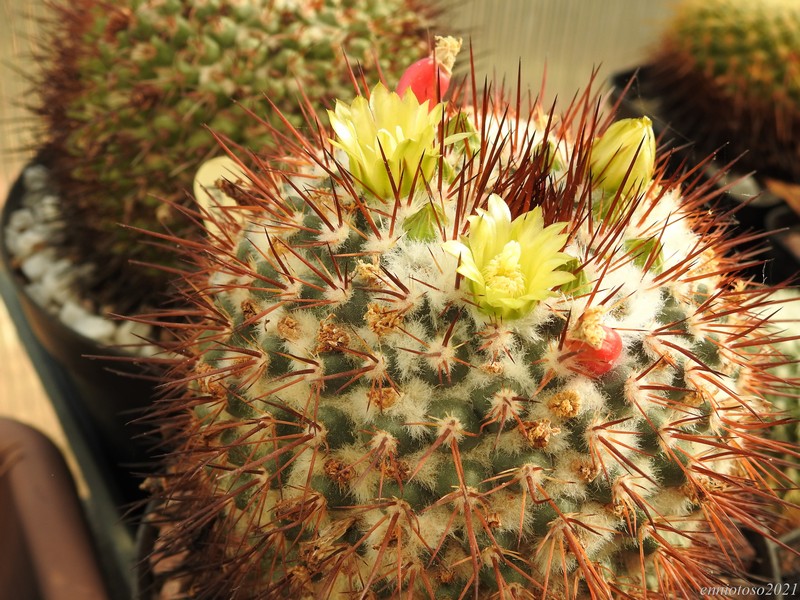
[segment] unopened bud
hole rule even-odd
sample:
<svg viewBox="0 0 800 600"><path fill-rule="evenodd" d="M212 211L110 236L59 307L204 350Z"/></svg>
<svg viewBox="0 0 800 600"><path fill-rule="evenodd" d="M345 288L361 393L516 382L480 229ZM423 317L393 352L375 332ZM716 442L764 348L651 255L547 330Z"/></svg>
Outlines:
<svg viewBox="0 0 800 600"><path fill-rule="evenodd" d="M424 241L428 242L436 239L439 231L445 223L445 217L441 208L437 205L429 203L407 218L403 223L403 227L411 240Z"/></svg>
<svg viewBox="0 0 800 600"><path fill-rule="evenodd" d="M651 121L647 116L637 119L623 119L612 124L603 135L595 141L592 147L591 170L596 185L603 190L613 193L620 189L625 196L642 192L653 178L656 151L655 138Z"/></svg>

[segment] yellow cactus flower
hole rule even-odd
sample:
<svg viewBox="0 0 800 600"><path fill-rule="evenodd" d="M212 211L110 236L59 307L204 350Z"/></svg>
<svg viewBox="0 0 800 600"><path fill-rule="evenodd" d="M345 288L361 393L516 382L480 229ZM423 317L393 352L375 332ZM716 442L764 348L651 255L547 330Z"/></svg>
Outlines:
<svg viewBox="0 0 800 600"><path fill-rule="evenodd" d="M424 189L424 183L432 178L438 161L437 132L443 113L444 104L438 104L429 110L428 101L420 103L409 88L402 98L395 92L391 92L381 83L372 90L369 100L361 96L356 97L350 105L337 100L334 111L327 111L336 136L331 142L349 156L349 169L356 180L365 190L384 200L394 199L393 182L401 197L409 195L418 168L420 172L414 189Z"/></svg>
<svg viewBox="0 0 800 600"><path fill-rule="evenodd" d="M487 210L478 209L477 215L469 217L469 233L459 241L447 241L443 246L448 253L459 257L460 264L457 271L469 281L475 301L483 311L507 320L519 318L529 313L539 301L553 295L553 289L570 281L575 277L570 272L558 269L574 258L562 251L567 238L563 231L567 224L562 222L545 227L540 207L512 219L508 206L497 194L489 197Z"/></svg>
<svg viewBox="0 0 800 600"><path fill-rule="evenodd" d="M591 157L591 171L598 187L613 194L622 186L622 194L626 196L644 192L654 173L656 150L655 137L651 121L647 116L637 119L622 119L612 124L601 137L593 143Z"/></svg>

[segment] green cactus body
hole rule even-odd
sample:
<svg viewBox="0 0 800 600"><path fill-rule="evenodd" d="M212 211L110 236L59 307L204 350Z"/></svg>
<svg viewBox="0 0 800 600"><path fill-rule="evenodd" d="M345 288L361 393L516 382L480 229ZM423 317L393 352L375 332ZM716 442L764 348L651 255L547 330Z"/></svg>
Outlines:
<svg viewBox="0 0 800 600"><path fill-rule="evenodd" d="M139 234L118 226L185 234L188 224L169 203L183 205L197 167L219 149L208 129L258 153L276 143L256 121L242 118L242 105L261 114L272 114L269 103L274 103L291 125L302 124L301 95L316 102L351 93L353 85L348 75L331 77L332 73L346 73L346 61L396 77L406 64L428 47L426 33L433 11L411 0L365 0L305 2L262 0L129 0L110 4L96 0L78 0L55 4L53 20L40 47L41 72L33 82L39 97L32 109L42 117L43 141L51 147L47 157L62 199L73 251L98 267L87 287L104 300L111 298L123 306L132 305L165 277L154 269L130 268L129 260L162 264L173 255L162 247L143 243Z"/></svg>
<svg viewBox="0 0 800 600"><path fill-rule="evenodd" d="M180 439L158 493L170 528L164 532L163 547L187 554L174 572L192 597L393 598L539 598L684 597L734 574L738 526L765 528L759 517L773 494L757 472L776 479L762 435L771 417L764 360L753 360L770 342L759 314L766 293L750 294L725 254L724 222L699 209L708 189L682 190L678 181L662 179L661 170L631 197L598 187L589 167L592 139L570 140L570 122L551 121L537 108L515 115L501 98L485 97L482 110L456 113L454 101L442 114L442 131L462 131L465 135L433 142L439 166L419 183L403 196L377 198L367 183L350 177L348 154L318 139L298 139L283 150L294 157L292 170L253 170L244 189L254 207L240 227L231 219L214 224L229 233L208 246L204 272L192 278L193 300L205 317L183 333L185 360L174 381L190 381L190 390L162 410L174 416ZM572 112L578 123L595 123L589 99ZM486 249L511 230L512 239L489 261ZM481 278L471 270L458 240L471 251ZM611 202L614 209L601 218L591 205ZM430 226L418 226L424 210Z"/></svg>
<svg viewBox="0 0 800 600"><path fill-rule="evenodd" d="M790 0L684 0L677 5L675 13L652 57L652 84L662 97L666 120L682 134L699 144L700 150L711 152L727 144L726 155L732 159L745 152L740 164L742 169L755 169L765 176L796 181L800 173L800 148L795 133L800 125L800 5Z"/></svg>

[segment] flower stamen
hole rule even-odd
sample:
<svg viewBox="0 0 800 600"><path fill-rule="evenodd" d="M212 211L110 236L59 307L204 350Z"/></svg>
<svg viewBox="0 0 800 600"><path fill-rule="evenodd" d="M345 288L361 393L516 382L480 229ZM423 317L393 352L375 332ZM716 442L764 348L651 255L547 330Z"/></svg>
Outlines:
<svg viewBox="0 0 800 600"><path fill-rule="evenodd" d="M554 289L574 279L572 274L560 268L574 258L562 251L568 236L563 231L567 223L555 223L545 226L541 208L537 207L512 221L509 208L499 195L493 194L488 198L486 209L477 209L476 214L469 217L469 232L458 241L452 240L443 243L443 250L459 258L458 273L469 281L472 294L480 310L503 319L517 319L529 314L539 301L555 295Z"/></svg>
<svg viewBox="0 0 800 600"><path fill-rule="evenodd" d="M486 283L486 287L513 298L517 298L526 292L526 280L520 264L521 248L519 243L512 240L505 245L501 253L491 260L481 271Z"/></svg>

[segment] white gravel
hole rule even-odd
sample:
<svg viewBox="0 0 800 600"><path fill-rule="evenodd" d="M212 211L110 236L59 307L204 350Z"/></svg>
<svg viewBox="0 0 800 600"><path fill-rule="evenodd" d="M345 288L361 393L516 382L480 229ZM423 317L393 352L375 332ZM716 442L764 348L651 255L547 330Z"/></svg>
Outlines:
<svg viewBox="0 0 800 600"><path fill-rule="evenodd" d="M154 334L150 326L130 321L107 318L88 300L82 297L76 282L92 271L90 265L78 265L59 255L58 244L64 240L64 223L61 218L59 198L51 186L47 169L41 165L32 165L25 169L22 176L25 190L21 208L11 214L4 234L7 248L13 260L28 280L25 291L38 304L76 332L103 345L124 346L131 354L150 355L157 353L159 348L142 342Z"/></svg>

